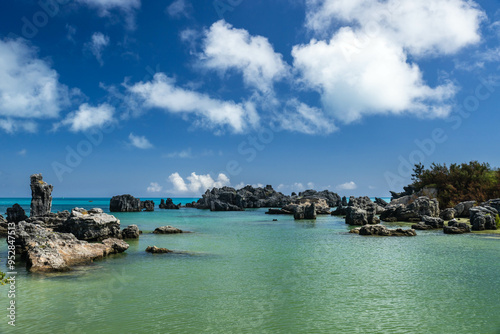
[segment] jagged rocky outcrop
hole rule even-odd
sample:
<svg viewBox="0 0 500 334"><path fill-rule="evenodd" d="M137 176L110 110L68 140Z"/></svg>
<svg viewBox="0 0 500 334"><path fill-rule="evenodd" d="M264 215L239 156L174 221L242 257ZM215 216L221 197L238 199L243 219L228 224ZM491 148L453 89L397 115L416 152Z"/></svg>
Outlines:
<svg viewBox="0 0 500 334"><path fill-rule="evenodd" d="M335 207L340 206L342 202L341 197L337 194L328 190L318 191L310 189L299 193L298 198L299 199L324 199L329 207Z"/></svg>
<svg viewBox="0 0 500 334"><path fill-rule="evenodd" d="M365 196L357 198L353 196L351 196L346 206L339 206L330 214L337 216L342 216L347 215L347 211L349 207L355 207L370 212L374 211L376 215L380 213L385 209L383 207L371 201L370 197Z"/></svg>
<svg viewBox="0 0 500 334"><path fill-rule="evenodd" d="M453 208L448 208L444 210L443 209L440 213L440 217L444 220L448 220L447 221L451 220L455 218L456 210Z"/></svg>
<svg viewBox="0 0 500 334"><path fill-rule="evenodd" d="M444 220L438 217L423 216L422 218L422 222L420 222L417 224L411 225L412 229L421 230L439 229L444 227Z"/></svg>
<svg viewBox="0 0 500 334"><path fill-rule="evenodd" d="M272 208L267 211L266 214L283 214L294 215L294 219L316 219L317 214L330 214L330 208L326 200L322 198L298 198L300 199L295 199L293 203L287 205L280 209L274 209Z"/></svg>
<svg viewBox="0 0 500 334"><path fill-rule="evenodd" d="M149 253L156 254L172 253L174 252L170 250L165 248L160 248L156 246L148 246L145 251Z"/></svg>
<svg viewBox="0 0 500 334"><path fill-rule="evenodd" d="M51 195L53 188L53 186L46 183L43 180L42 174L34 174L30 176L30 184L32 195L31 205L30 210L30 216L42 216L51 213L52 199Z"/></svg>
<svg viewBox="0 0 500 334"><path fill-rule="evenodd" d="M389 204L385 200L381 198L375 197L375 202L374 200L375 204L376 204L384 208Z"/></svg>
<svg viewBox="0 0 500 334"><path fill-rule="evenodd" d="M417 192L416 191L415 187L413 185L409 185L404 187L403 188L403 192L398 193L391 191L390 190L391 196L391 202L394 200L407 196L410 196Z"/></svg>
<svg viewBox="0 0 500 334"><path fill-rule="evenodd" d="M439 206L437 199L431 199L426 196L421 196L416 199L408 205L402 204L395 204L391 202L380 215L380 219L384 221L390 222L401 221L420 221L423 216L438 217L440 213Z"/></svg>
<svg viewBox="0 0 500 334"><path fill-rule="evenodd" d="M455 212L454 217L459 218L469 218L470 216L470 209L473 208L476 203L476 201L465 201L467 202L462 202L458 204L454 207Z"/></svg>
<svg viewBox="0 0 500 334"><path fill-rule="evenodd" d="M298 206L294 214L294 219L297 220L315 220L317 217L316 204L315 202L311 202L306 204ZM321 199L321 201L326 201L323 199Z"/></svg>
<svg viewBox="0 0 500 334"><path fill-rule="evenodd" d="M375 225L365 225L361 227L350 230L350 233L356 233L360 235L369 236L416 236L416 233L414 229L403 229L399 228L395 229L388 229L386 226L379 224Z"/></svg>
<svg viewBox="0 0 500 334"><path fill-rule="evenodd" d="M95 208L88 211L82 208L74 208L72 211L70 216L58 230L58 232L71 233L79 240L94 241L101 241L108 238L121 238L120 225L120 221L114 216L104 213L102 209Z"/></svg>
<svg viewBox="0 0 500 334"><path fill-rule="evenodd" d="M357 225L361 226L369 224L380 224L380 219L376 215L374 207L369 207L365 210L355 206L348 206L346 210L346 214L345 223L351 225Z"/></svg>
<svg viewBox="0 0 500 334"><path fill-rule="evenodd" d="M161 199L161 202L159 206L160 209L164 209L175 210L180 209L181 205L182 204L175 205L177 204L174 204L172 199L171 198L167 198L167 200Z"/></svg>
<svg viewBox="0 0 500 334"><path fill-rule="evenodd" d="M487 201L482 203L481 206L486 207L491 207L495 209L499 212L500 212L500 198L496 198L498 199L491 199Z"/></svg>
<svg viewBox="0 0 500 334"><path fill-rule="evenodd" d="M155 229L153 233L156 234L174 234L185 233L185 231L179 229L171 226L162 226L164 227L159 227Z"/></svg>
<svg viewBox="0 0 500 334"><path fill-rule="evenodd" d="M479 207L474 207L470 209L470 222L472 226L472 231L493 230L497 229L495 218L498 213L496 209L490 206L477 206Z"/></svg>
<svg viewBox="0 0 500 334"><path fill-rule="evenodd" d="M141 233L137 225L133 224L134 225L130 225L123 229L121 233L121 237L124 239L138 239Z"/></svg>
<svg viewBox="0 0 500 334"><path fill-rule="evenodd" d="M241 189L237 190L230 187L214 188L205 192L197 203L197 209L209 209L212 211L240 211L246 208L277 207L282 207L290 203L291 203L291 198L279 192L276 192L269 184L264 188L255 188L249 185Z"/></svg>
<svg viewBox="0 0 500 334"><path fill-rule="evenodd" d="M348 202L346 196L343 196L341 200L341 205L339 205L344 207L348 205Z"/></svg>
<svg viewBox="0 0 500 334"><path fill-rule="evenodd" d="M38 224L43 227L51 229L55 231L61 231L63 224L67 221L71 214L69 211L65 210L65 211L54 213L50 213L46 215L42 216L34 217L29 217L25 222L31 223Z"/></svg>
<svg viewBox="0 0 500 334"><path fill-rule="evenodd" d="M453 219L448 222L448 226L444 226L443 231L446 234L459 234L470 233L471 229L469 225L465 223L461 223L456 220L457 219Z"/></svg>
<svg viewBox="0 0 500 334"><path fill-rule="evenodd" d="M150 200L145 200L147 201L141 201L141 211L143 210L149 212L150 212L154 211L155 205L154 201Z"/></svg>
<svg viewBox="0 0 500 334"><path fill-rule="evenodd" d="M112 254L124 252L130 246L121 240L115 239L107 239L102 241L102 243L90 243L78 240L73 234L54 232L35 224L27 223L23 221L16 226L16 246L18 253L22 255L26 260L26 266L29 271L34 272L53 272L66 271L70 270L72 266L88 264L96 260Z"/></svg>
<svg viewBox="0 0 500 334"><path fill-rule="evenodd" d="M155 203L151 200L142 201L138 198L136 198L130 194L121 195L113 196L110 201L110 212L139 212L144 210L147 211L154 211Z"/></svg>
<svg viewBox="0 0 500 334"><path fill-rule="evenodd" d="M17 223L21 221L25 220L29 217L26 216L25 210L17 203L12 206L13 207L7 208L6 213L7 217L6 218L7 222L12 223Z"/></svg>

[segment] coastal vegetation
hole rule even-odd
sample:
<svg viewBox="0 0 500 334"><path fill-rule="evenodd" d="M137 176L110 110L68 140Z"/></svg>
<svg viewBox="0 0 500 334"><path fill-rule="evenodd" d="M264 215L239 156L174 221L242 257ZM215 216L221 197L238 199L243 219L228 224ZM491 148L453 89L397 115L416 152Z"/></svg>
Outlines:
<svg viewBox="0 0 500 334"><path fill-rule="evenodd" d="M429 168L425 168L421 163L415 165L412 177L413 183L412 185L416 192L428 187L437 188L437 198L441 208L447 208L452 207L461 202L473 200L479 202L483 202L489 199L500 197L500 170L496 168L492 168L488 163L481 163L477 161L472 161L468 163L446 165L433 163Z"/></svg>

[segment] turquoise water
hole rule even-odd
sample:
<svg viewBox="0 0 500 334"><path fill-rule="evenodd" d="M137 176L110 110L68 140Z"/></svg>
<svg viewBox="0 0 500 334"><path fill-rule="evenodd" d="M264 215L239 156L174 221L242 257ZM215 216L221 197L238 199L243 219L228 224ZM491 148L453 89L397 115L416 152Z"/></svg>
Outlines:
<svg viewBox="0 0 500 334"><path fill-rule="evenodd" d="M182 209L137 213L116 213L123 226L136 223L144 232L139 241L130 241L129 251L65 274L41 275L28 274L19 264L16 289L17 325L14 331L7 324L5 309L8 301L6 293L2 293L0 301L0 333L498 333L500 326L499 308L500 304L500 240L488 235L445 235L439 232L419 231L416 238L364 237L349 233L343 219L322 215L317 221L296 222L290 216L266 216L264 208L242 212L214 212L192 209ZM72 200L54 200L54 210L58 206L107 207L109 199L96 200L85 206L86 199ZM162 225L172 225L196 233L177 235L155 235L147 233ZM184 254L153 255L143 252L150 245L188 252ZM3 267L7 248L3 243L0 249Z"/></svg>

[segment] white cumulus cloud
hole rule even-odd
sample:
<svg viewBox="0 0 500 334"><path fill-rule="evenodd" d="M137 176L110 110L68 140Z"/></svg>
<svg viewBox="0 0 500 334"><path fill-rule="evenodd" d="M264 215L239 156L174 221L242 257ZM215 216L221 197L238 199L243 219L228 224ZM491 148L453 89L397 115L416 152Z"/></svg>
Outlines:
<svg viewBox="0 0 500 334"><path fill-rule="evenodd" d="M103 103L95 107L85 103L80 105L78 110L72 112L67 115L64 120L54 125L54 129L57 130L61 126L68 126L71 131L75 132L86 131L93 128L99 128L109 123L114 121L113 116L115 112L115 108L107 103Z"/></svg>
<svg viewBox="0 0 500 334"><path fill-rule="evenodd" d="M130 145L140 149L149 149L153 147L153 146L148 139L144 136L139 136L135 135L132 133L129 134Z"/></svg>
<svg viewBox="0 0 500 334"><path fill-rule="evenodd" d="M163 189L163 187L159 185L159 184L155 182L151 182L149 187L147 189L148 192L155 193L161 192Z"/></svg>
<svg viewBox="0 0 500 334"><path fill-rule="evenodd" d="M276 53L267 38L260 36L251 36L246 30L233 28L231 25L222 20L213 24L206 33L202 57L202 64L208 68L224 72L231 69L242 73L244 82L249 86L256 88L262 92L267 92L271 91L274 81L280 80L287 75L288 70L288 66L283 60L281 54Z"/></svg>
<svg viewBox="0 0 500 334"><path fill-rule="evenodd" d="M360 50L351 48L361 38L357 32L350 28L342 28L328 41L312 40L309 44L295 46L292 52L294 59L294 65L300 73L305 84L320 93L325 111L331 113L338 119L346 123L360 119L363 115L384 114L401 114L407 112L424 117L445 117L450 113L451 107L448 102L455 94L455 88L450 82L431 89L424 81L420 69L416 63L411 64L407 62L407 56L402 47L381 36L375 37Z"/></svg>
<svg viewBox="0 0 500 334"><path fill-rule="evenodd" d="M357 186L355 182L351 181L349 182L348 182L341 184L336 187L339 190L353 190L357 189Z"/></svg>
<svg viewBox="0 0 500 334"><path fill-rule="evenodd" d="M0 128L7 132L14 132L18 130L36 131L36 124L33 119L57 118L62 108L69 105L69 95L67 87L59 83L59 74L51 68L47 62L37 57L37 50L20 39L16 40L0 40Z"/></svg>
<svg viewBox="0 0 500 334"><path fill-rule="evenodd" d="M186 177L186 180L182 177L177 172L170 175L168 179L172 184L174 188L172 192L181 193L188 193L199 194L204 193L207 189L218 188L225 186L230 186L230 180L224 173L220 173L215 180L208 174L204 175L199 175L193 172L190 176Z"/></svg>
<svg viewBox="0 0 500 334"><path fill-rule="evenodd" d="M127 88L135 104L150 108L158 108L170 113L182 115L193 115L197 117L195 124L211 128L219 128L227 126L234 132L239 133L243 132L250 127L254 127L259 122L259 117L253 104L249 102L243 103L236 103L232 101L225 101L212 98L205 94L202 94L192 90L182 88L175 85L175 80L162 73L157 73L152 81L146 82L140 82Z"/></svg>

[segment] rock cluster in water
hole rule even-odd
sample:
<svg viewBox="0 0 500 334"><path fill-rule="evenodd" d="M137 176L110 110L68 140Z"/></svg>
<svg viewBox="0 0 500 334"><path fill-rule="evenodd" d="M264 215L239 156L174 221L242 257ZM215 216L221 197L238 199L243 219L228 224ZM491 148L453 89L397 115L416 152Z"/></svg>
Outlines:
<svg viewBox="0 0 500 334"><path fill-rule="evenodd" d="M181 205L182 204L174 204L172 199L171 198L167 198L167 200L161 199L161 202L159 206L160 209L176 210L180 209Z"/></svg>
<svg viewBox="0 0 500 334"><path fill-rule="evenodd" d="M110 201L110 212L139 212L144 210L147 211L154 211L155 205L153 201L149 200L145 201L141 201L140 199L128 194L123 195L113 196Z"/></svg>
<svg viewBox="0 0 500 334"><path fill-rule="evenodd" d="M356 233L360 235L369 236L415 236L417 235L414 229L403 229L399 228L395 229L389 229L383 225L378 224L374 225L365 225L361 227L350 230L350 233Z"/></svg>

